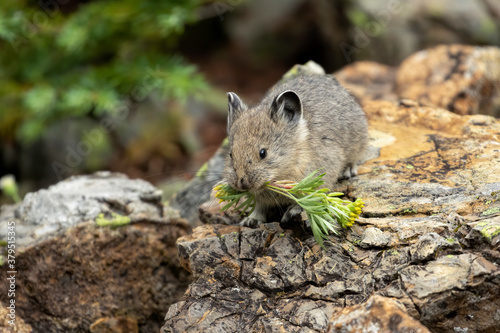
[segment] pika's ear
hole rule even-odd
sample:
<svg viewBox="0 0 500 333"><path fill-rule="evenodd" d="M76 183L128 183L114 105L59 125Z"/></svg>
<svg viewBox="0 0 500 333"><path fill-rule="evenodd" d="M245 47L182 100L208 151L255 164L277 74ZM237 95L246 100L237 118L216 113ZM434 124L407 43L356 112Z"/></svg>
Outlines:
<svg viewBox="0 0 500 333"><path fill-rule="evenodd" d="M300 99L298 95L293 91L287 90L278 95L273 101L271 107L271 117L275 122L279 119L283 119L290 122L294 122L299 121L302 117L303 112L302 108L302 104Z"/></svg>
<svg viewBox="0 0 500 333"><path fill-rule="evenodd" d="M246 106L236 94L232 92L228 92L227 94L228 100L228 110L227 129L229 130L234 122L238 117L241 113L243 111L247 108Z"/></svg>

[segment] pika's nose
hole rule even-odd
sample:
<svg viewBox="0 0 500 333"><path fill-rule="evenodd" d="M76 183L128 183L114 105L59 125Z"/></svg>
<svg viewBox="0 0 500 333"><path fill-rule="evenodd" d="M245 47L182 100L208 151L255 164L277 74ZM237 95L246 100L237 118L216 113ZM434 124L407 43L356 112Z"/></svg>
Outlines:
<svg viewBox="0 0 500 333"><path fill-rule="evenodd" d="M238 187L242 190L248 190L250 187L249 182L243 178L240 178L238 182Z"/></svg>

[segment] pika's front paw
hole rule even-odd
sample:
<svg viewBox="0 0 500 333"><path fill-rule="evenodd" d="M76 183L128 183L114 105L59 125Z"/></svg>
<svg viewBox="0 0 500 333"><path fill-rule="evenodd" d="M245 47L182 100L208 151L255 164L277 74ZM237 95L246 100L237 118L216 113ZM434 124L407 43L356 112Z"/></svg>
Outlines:
<svg viewBox="0 0 500 333"><path fill-rule="evenodd" d="M288 225L289 226L293 225L302 221L302 217L301 214L304 210L298 205L291 205L287 210L283 216L280 222L280 226L285 229Z"/></svg>
<svg viewBox="0 0 500 333"><path fill-rule="evenodd" d="M261 220L253 217L251 216L247 216L249 217L246 217L241 221L239 225L241 226L253 228L257 227L260 224L265 222Z"/></svg>
<svg viewBox="0 0 500 333"><path fill-rule="evenodd" d="M346 180L351 178L357 176L357 165L353 164L352 165L348 165L345 169L342 176L341 176L339 180Z"/></svg>
<svg viewBox="0 0 500 333"><path fill-rule="evenodd" d="M265 223L266 219L266 216L265 211L261 206L257 205L253 211L249 216L244 218L240 223L240 226L244 226L253 228L257 227L260 223Z"/></svg>

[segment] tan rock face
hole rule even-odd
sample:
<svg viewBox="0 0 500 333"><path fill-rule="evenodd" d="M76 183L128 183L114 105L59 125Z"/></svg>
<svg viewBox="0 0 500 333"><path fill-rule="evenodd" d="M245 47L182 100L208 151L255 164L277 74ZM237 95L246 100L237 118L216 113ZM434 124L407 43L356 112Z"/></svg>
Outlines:
<svg viewBox="0 0 500 333"><path fill-rule="evenodd" d="M400 66L397 73L397 92L400 97L416 100L423 104L441 107L462 115L479 113L498 116L500 101L500 49L493 47L477 47L461 45L444 45L416 53L405 60Z"/></svg>
<svg viewBox="0 0 500 333"><path fill-rule="evenodd" d="M460 115L482 114L500 117L500 49L496 47L479 47L463 45L442 45L418 52L404 60L399 67L390 67L370 62L360 62L344 67L335 74L340 82L355 96L364 104L369 101L376 100L396 101L400 100L411 105L419 105L442 108Z"/></svg>
<svg viewBox="0 0 500 333"><path fill-rule="evenodd" d="M397 105L393 103L381 101L366 102L364 109L368 117L374 143L380 147L380 156L362 165L359 170L360 176L349 185L348 190L353 196L363 198L366 204L365 215L382 216L389 214L431 214L455 212L462 214L478 213L487 209L487 202L496 199L491 194L497 190L500 185L500 122L491 117L479 115L471 116L459 116L443 109L429 107ZM391 140L380 140L379 137L391 137Z"/></svg>
<svg viewBox="0 0 500 333"><path fill-rule="evenodd" d="M337 80L349 89L349 90L360 102L371 100L381 100L396 101L398 97L395 92L395 81L397 68L384 65L368 61L360 61L352 64L335 73Z"/></svg>

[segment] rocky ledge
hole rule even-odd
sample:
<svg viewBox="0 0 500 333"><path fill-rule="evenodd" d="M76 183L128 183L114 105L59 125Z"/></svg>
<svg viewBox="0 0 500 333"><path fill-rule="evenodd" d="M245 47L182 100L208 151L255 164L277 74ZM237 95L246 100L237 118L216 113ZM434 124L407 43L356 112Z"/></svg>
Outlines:
<svg viewBox="0 0 500 333"><path fill-rule="evenodd" d="M359 177L340 183L336 189L352 200L362 198L366 205L363 216L354 227L330 238L323 249L317 245L311 235L301 230L282 230L278 223L269 223L253 229L230 225L240 219L236 214L220 213L218 204L211 200L200 207L200 219L207 224L196 228L191 235L181 237L177 242L181 263L195 278L183 300L170 306L162 332L469 332L498 332L500 312L500 121L488 115L459 115L427 101L420 102L419 94L407 92L416 99L402 98L396 86L401 85L397 71L409 69L404 65L398 69L372 68L367 80L380 83L371 97L360 98L369 119L372 157L361 166ZM368 67L355 64L344 69L340 76L348 86L367 71ZM466 56L471 47L453 46L453 52ZM204 172L212 174L222 166L212 162ZM481 69L481 56L466 64ZM461 66L447 66L460 73L450 77L461 80ZM499 105L490 105L495 98L487 98L488 114ZM434 96L438 88L429 84L427 96ZM421 60L431 51L414 57ZM428 72L433 73L432 66L427 65Z"/></svg>
<svg viewBox="0 0 500 333"><path fill-rule="evenodd" d="M163 322L163 317L169 306L180 299L191 280L188 272L182 269L179 263L175 242L177 238L190 232L190 227L176 212L161 203L161 191L145 181L128 179L125 175L107 172L100 172L92 175L73 177L48 188L26 195L21 206L3 206L0 221L3 226L14 221L16 240L15 269L15 289L6 277L12 277L5 261L0 272L0 291L2 295L0 311L0 332L73 332L112 333L158 332ZM15 300L15 326L11 325L8 321L10 299ZM1 228L0 239L7 240L7 228ZM7 297L9 288L15 290L15 297Z"/></svg>

